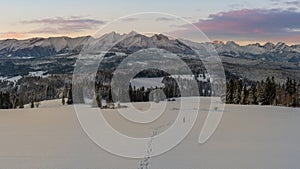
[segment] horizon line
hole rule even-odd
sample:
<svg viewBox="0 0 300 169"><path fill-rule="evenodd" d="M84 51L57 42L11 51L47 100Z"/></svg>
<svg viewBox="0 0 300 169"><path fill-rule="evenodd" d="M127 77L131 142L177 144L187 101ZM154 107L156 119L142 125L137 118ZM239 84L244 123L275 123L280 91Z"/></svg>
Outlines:
<svg viewBox="0 0 300 169"><path fill-rule="evenodd" d="M289 46L291 46L300 45L300 43L290 43L282 41L254 41L248 40L250 41L244 40L245 41L227 40L221 40L219 39L211 40L208 38L209 41L205 41L207 42L216 43L221 43L225 44L229 42L233 42L239 45L239 46L243 46L259 44L259 45L263 46L268 43L271 43L275 45L279 43L284 43ZM50 36L36 36L20 38L0 38L0 41L13 40L23 41L38 38L42 39L59 38L70 38L72 39L86 37L91 37L95 38L95 37L89 34L88 35L70 36L66 35ZM128 33L119 33L114 31L110 31L112 32L102 34L102 35L97 38L99 38L107 34L113 33L113 32L121 35L124 34L130 34ZM163 33L160 33L156 34L152 34L155 35L162 34L167 37L170 38L172 38L166 35L163 34ZM150 37L146 35L148 34L144 34L136 32L138 34ZM199 43L206 43L193 40L191 41ZM189 40L188 38L187 40Z"/></svg>

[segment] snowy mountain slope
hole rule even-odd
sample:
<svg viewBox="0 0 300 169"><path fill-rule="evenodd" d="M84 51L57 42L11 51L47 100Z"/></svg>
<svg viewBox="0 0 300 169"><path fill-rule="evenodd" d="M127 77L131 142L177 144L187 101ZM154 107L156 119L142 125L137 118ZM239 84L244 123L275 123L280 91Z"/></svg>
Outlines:
<svg viewBox="0 0 300 169"><path fill-rule="evenodd" d="M141 49L150 48L161 48L175 53L188 54L193 54L190 48L179 40L169 39L166 35L158 34L149 37L133 31L127 34L120 34L113 32L104 35L98 38L91 38L90 36L74 38L64 37L38 38L33 38L25 40L18 40L14 39L2 40L0 42L0 56L9 57L14 57L18 56L27 57L31 56L36 57L51 56L59 54L75 53L79 53L84 45L88 42L90 46L97 47L103 49L114 46L112 50L118 52L131 53ZM215 48L219 55L239 58L254 59L285 62L300 62L300 45L295 45L289 46L286 44L281 42L274 44L269 42L263 45L257 43L244 46L243 47L232 41L224 43L223 42L215 43L200 43L199 46L203 45L212 44Z"/></svg>
<svg viewBox="0 0 300 169"><path fill-rule="evenodd" d="M80 52L83 46L87 41L87 40L91 37L87 36L85 37L71 38L67 37L39 38L33 38L25 40L20 40L12 39L4 40L0 41L0 56L13 57L38 57L51 56L64 53L76 53Z"/></svg>
<svg viewBox="0 0 300 169"><path fill-rule="evenodd" d="M155 48L166 50L179 56L192 68L199 68L201 64L199 58L195 56L193 50L181 39L172 39L162 34L158 34L151 36L146 36L133 31L127 34L121 34L114 32L108 33L98 38L94 38L89 36L74 38L64 37L42 38L33 38L25 40L8 39L0 41L0 76L9 78L27 74L30 72L41 71L48 72L48 74L72 74L77 57L80 52L90 48L103 49L111 50L103 62L105 67L111 68L118 65L123 58L133 53L142 49ZM266 78L266 76L274 76L282 82L288 77L295 78L300 80L300 45L288 45L284 43L251 44L244 46L239 45L232 41L224 43L222 42L210 42L202 43L192 42L197 48L202 59L209 59L209 54L206 50L207 48L214 47L220 56L226 71L234 75L252 80L261 80Z"/></svg>
<svg viewBox="0 0 300 169"><path fill-rule="evenodd" d="M231 42L214 44L215 47L219 54L220 55L233 57L251 59L255 59L272 61L289 62L300 62L300 47L299 45L295 45L289 46L287 44L280 42L276 44L271 43L269 42L264 45L258 44L259 43L254 44L250 44L245 46L241 46L235 43L236 42L229 41Z"/></svg>

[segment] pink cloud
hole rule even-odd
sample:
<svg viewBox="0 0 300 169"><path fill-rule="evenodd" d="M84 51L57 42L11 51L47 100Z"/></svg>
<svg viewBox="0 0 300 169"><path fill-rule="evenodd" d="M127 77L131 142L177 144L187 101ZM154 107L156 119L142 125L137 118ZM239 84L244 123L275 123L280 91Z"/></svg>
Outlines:
<svg viewBox="0 0 300 169"><path fill-rule="evenodd" d="M265 41L282 38L282 40L285 40L284 36L285 37L293 36L300 32L292 32L287 30L300 29L300 12L294 10L290 11L278 9L243 9L241 10L236 10L218 13L209 15L208 19L200 20L193 24L200 29L210 37L217 38L219 37L226 38L226 37L231 40L237 39L250 40ZM183 29L182 32L187 32L193 29L191 25L182 25Z"/></svg>
<svg viewBox="0 0 300 169"><path fill-rule="evenodd" d="M23 21L20 23L25 24L32 24L40 26L40 28L28 32L28 33L33 34L63 34L73 32L81 32L95 29L99 27L99 25L102 25L106 23L105 21L93 19L88 19L81 16L74 16L67 18L59 17L51 18L39 19Z"/></svg>

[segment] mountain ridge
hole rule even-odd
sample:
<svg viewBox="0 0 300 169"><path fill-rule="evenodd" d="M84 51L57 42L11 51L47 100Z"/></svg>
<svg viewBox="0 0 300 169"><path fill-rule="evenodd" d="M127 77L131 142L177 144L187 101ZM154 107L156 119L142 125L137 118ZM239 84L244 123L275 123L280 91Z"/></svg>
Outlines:
<svg viewBox="0 0 300 169"><path fill-rule="evenodd" d="M166 48L172 52L187 54L191 54L191 50L177 39L172 39L162 34L155 34L152 36L147 36L133 31L127 34L121 34L114 32L105 34L98 38L95 38L91 36L84 36L71 38L66 36L43 38L31 38L22 40L12 39L0 40L0 57L38 57L53 56L61 54L79 54L83 47L90 39L101 45L108 43L116 43L113 50L131 53L141 49L152 47L157 48ZM233 41L222 42L220 41L215 41L211 42L194 42L203 45L212 44L220 56L236 57L240 58L287 62L300 62L300 45L288 45L283 42L274 43L268 42L264 44L257 43L245 45L240 45ZM122 42L117 43L121 38Z"/></svg>
<svg viewBox="0 0 300 169"><path fill-rule="evenodd" d="M263 45L257 43L242 46L232 41L224 43L217 43L211 42L199 43L181 39L173 39L161 34L155 34L151 36L143 35L133 31L128 34L121 34L114 32L109 33L97 38L87 36L75 38L64 37L44 38L33 38L21 41L13 40L0 41L0 77L5 77L9 78L29 74L30 72L43 71L46 75L65 74L72 74L76 60L81 52L85 52L84 45L88 43L92 47L97 46L100 50L107 49L109 50L103 61L103 66L110 68L117 66L119 62L127 56L142 49L153 48L159 48L170 52L178 56L196 71L202 69L201 64L201 60L212 55L205 49L211 49L212 44L218 54L223 64L224 69L227 75L258 81L265 79L268 76L274 76L282 82L288 77L300 80L300 45L294 45L290 46L284 43L267 43ZM197 54L202 58L196 57L193 49L197 49ZM188 46L187 44L193 45L193 47Z"/></svg>

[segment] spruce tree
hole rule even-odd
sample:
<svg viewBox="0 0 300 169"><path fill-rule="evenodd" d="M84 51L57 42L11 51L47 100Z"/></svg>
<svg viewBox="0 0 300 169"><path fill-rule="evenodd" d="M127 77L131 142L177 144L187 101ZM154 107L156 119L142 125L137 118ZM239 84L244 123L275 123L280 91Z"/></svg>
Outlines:
<svg viewBox="0 0 300 169"><path fill-rule="evenodd" d="M31 106L29 107L34 108L34 102L35 101L31 100Z"/></svg>
<svg viewBox="0 0 300 169"><path fill-rule="evenodd" d="M292 100L293 94L293 89L292 80L289 78L288 77L285 85L286 99L286 106L292 106L293 98Z"/></svg>
<svg viewBox="0 0 300 169"><path fill-rule="evenodd" d="M19 103L19 108L22 109L24 108L24 103L23 98L24 97L20 96Z"/></svg>
<svg viewBox="0 0 300 169"><path fill-rule="evenodd" d="M96 85L95 92L93 100L92 107L98 107L102 108L102 97L100 91L100 86L98 85Z"/></svg>
<svg viewBox="0 0 300 169"><path fill-rule="evenodd" d="M247 100L248 104L256 104L257 103L256 99L257 101L256 96L256 90L255 86L252 85L249 91L248 99Z"/></svg>
<svg viewBox="0 0 300 169"><path fill-rule="evenodd" d="M240 104L241 100L242 83L242 80L237 80L235 84L235 87L233 97L233 103L236 104Z"/></svg>
<svg viewBox="0 0 300 169"><path fill-rule="evenodd" d="M257 82L256 91L257 91L256 96L258 104L263 104L264 100L264 81L262 80L261 82Z"/></svg>
<svg viewBox="0 0 300 169"><path fill-rule="evenodd" d="M106 104L108 105L112 103L112 97L111 88L109 87L107 96L106 97Z"/></svg>
<svg viewBox="0 0 300 169"><path fill-rule="evenodd" d="M3 109L3 99L2 92L0 92L0 109Z"/></svg>
<svg viewBox="0 0 300 169"><path fill-rule="evenodd" d="M263 98L262 103L265 105L270 105L274 104L274 101L276 97L276 87L274 79L274 78L273 76L271 80L268 76L264 85Z"/></svg>
<svg viewBox="0 0 300 169"><path fill-rule="evenodd" d="M295 78L291 83L291 105L292 107L296 107L297 103L297 91Z"/></svg>
<svg viewBox="0 0 300 169"><path fill-rule="evenodd" d="M276 88L275 78L273 77L272 76L271 80L269 98L269 104L271 105L275 105L276 101L276 97L277 91L276 93L277 89L276 91L277 86Z"/></svg>
<svg viewBox="0 0 300 169"><path fill-rule="evenodd" d="M97 96L96 94L96 98L97 106L101 108L102 108L102 97L101 93L98 92Z"/></svg>
<svg viewBox="0 0 300 169"><path fill-rule="evenodd" d="M70 87L68 89L68 95L67 104L70 104L68 105L73 104L73 98L72 89L72 85L70 85Z"/></svg>
<svg viewBox="0 0 300 169"><path fill-rule="evenodd" d="M235 88L234 83L232 79L227 83L226 94L226 103L228 104L232 104L233 102L233 100L234 86Z"/></svg>
<svg viewBox="0 0 300 169"><path fill-rule="evenodd" d="M153 98L155 103L159 103L160 100L159 95L157 87L154 91L154 93Z"/></svg>
<svg viewBox="0 0 300 169"><path fill-rule="evenodd" d="M246 85L244 85L241 92L241 99L240 103L243 104L247 104L248 92Z"/></svg>
<svg viewBox="0 0 300 169"><path fill-rule="evenodd" d="M62 97L62 105L65 105L65 94L63 92Z"/></svg>

